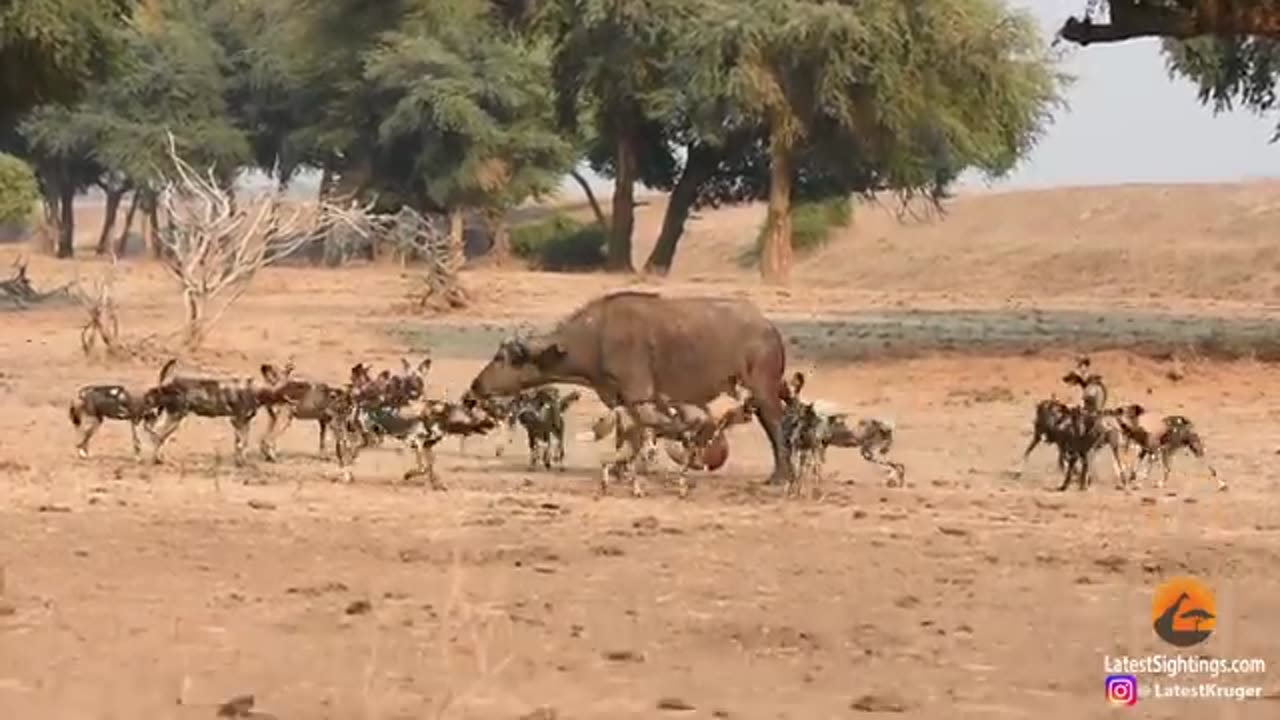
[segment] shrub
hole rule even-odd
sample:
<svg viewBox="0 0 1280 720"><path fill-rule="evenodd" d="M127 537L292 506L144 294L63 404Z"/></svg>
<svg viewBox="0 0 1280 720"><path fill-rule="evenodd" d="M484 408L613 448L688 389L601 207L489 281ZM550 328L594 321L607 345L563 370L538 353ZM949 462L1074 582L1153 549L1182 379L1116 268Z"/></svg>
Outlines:
<svg viewBox="0 0 1280 720"><path fill-rule="evenodd" d="M16 225L25 227L30 219L39 197L37 181L30 167L23 161L13 156L0 153L0 225Z"/></svg>
<svg viewBox="0 0 1280 720"><path fill-rule="evenodd" d="M823 200L797 203L792 210L792 248L797 255L807 254L823 247L829 239L831 227L847 227L852 219L852 205L848 197L836 197ZM753 267L757 265L761 256L767 228L767 224L762 224L754 244L739 256L739 264L744 267Z"/></svg>
<svg viewBox="0 0 1280 720"><path fill-rule="evenodd" d="M606 229L595 223L585 224L558 213L545 220L521 225L512 229L511 238L512 253L526 260L539 269L554 271L579 271L597 269L605 264L607 234Z"/></svg>

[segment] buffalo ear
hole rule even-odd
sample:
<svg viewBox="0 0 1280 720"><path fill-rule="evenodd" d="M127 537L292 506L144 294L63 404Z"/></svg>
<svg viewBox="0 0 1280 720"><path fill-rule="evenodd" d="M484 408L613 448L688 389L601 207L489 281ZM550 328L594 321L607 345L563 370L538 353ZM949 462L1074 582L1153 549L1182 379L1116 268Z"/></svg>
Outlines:
<svg viewBox="0 0 1280 720"><path fill-rule="evenodd" d="M554 342L537 352L533 359L535 364L540 368L545 369L550 367L564 358L568 354L565 349L559 342Z"/></svg>

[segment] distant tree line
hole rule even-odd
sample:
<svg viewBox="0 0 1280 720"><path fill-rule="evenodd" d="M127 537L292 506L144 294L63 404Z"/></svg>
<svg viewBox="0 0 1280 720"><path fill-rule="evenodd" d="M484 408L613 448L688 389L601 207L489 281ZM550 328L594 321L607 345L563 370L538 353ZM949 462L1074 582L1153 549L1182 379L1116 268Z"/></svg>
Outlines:
<svg viewBox="0 0 1280 720"><path fill-rule="evenodd" d="M154 232L157 219L156 194L166 178L166 131L174 133L184 157L196 167L212 166L228 188L242 169L257 168L285 187L304 169L320 173L322 197L374 198L387 211L403 206L448 218L459 234L463 212L501 222L510 208L550 192L583 161L614 184L608 207L592 202L602 234L604 267L631 272L637 182L671 193L658 239L643 268L663 274L672 267L687 220L695 209L756 199L769 207L757 261L765 279L785 280L793 263L793 207L860 194L941 203L953 181L970 169L995 177L1009 172L1042 136L1065 84L1032 18L996 0L754 0L191 0L25 0L0 7L0 148L32 166L59 257L71 257L76 196L95 186L107 197L99 253L123 243L135 221ZM495 242L493 253L510 252L509 243Z"/></svg>

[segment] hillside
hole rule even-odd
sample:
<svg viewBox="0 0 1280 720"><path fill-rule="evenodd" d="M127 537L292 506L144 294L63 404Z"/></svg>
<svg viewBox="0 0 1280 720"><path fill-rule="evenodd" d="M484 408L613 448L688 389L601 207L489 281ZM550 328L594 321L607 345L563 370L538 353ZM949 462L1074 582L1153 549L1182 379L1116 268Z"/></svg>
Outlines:
<svg viewBox="0 0 1280 720"><path fill-rule="evenodd" d="M1275 230L1280 226L1280 182L1211 185L1135 185L973 194L949 202L946 217L898 222L890 205L857 204L853 225L834 234L827 247L799 260L795 278L809 287L846 287L879 292L955 293L970 297L1124 296L1134 298L1171 297L1271 301L1280 298L1280 247ZM750 275L733 261L753 241L765 214L763 205L706 211L689 224L673 274L679 277ZM665 201L657 197L638 211L636 261L642 264L660 227Z"/></svg>
<svg viewBox="0 0 1280 720"><path fill-rule="evenodd" d="M894 205L856 204L852 226L835 231L826 247L798 259L794 287L910 298L926 297L960 301L1030 301L1109 297L1150 303L1152 299L1219 300L1271 303L1280 299L1280 249L1275 230L1280 227L1280 181L1206 185L1134 185L973 194L958 197L948 204L946 216L898 221ZM739 267L737 257L753 243L766 210L762 204L704 210L691 220L677 256L672 279L695 282L727 280L754 282L755 272ZM636 211L636 266L642 265L660 228L666 198L650 195ZM101 204L87 199L80 202L78 244L92 246L99 230ZM586 205L565 206L576 217L591 219ZM552 210L547 206L519 211L522 220Z"/></svg>

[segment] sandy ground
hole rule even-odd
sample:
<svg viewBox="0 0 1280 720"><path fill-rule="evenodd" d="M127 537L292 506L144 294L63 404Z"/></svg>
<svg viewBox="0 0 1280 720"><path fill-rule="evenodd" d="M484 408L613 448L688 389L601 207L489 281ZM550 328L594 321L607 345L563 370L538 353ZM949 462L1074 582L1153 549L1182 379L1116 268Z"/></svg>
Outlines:
<svg viewBox="0 0 1280 720"><path fill-rule="evenodd" d="M760 484L770 465L759 427L734 429L728 466L701 479L688 501L655 478L648 497L592 499L596 446L573 442L565 472L528 472L520 440L499 458L502 436L440 446L439 465L451 489L443 494L397 482L410 458L389 448L365 453L353 485L334 484L335 465L315 457L316 425L299 421L282 438L283 462L232 468L228 424L190 419L178 433L161 468L135 464L121 423L100 432L89 461L75 459L65 405L78 385L91 382L151 383L166 355L161 337L134 361L84 360L77 341L80 310L70 305L0 312L0 579L0 718L201 718L235 694L254 693L261 711L287 718L836 718L888 712L904 718L1101 718L1117 711L1103 701L1104 656L1175 652L1151 632L1154 586L1171 575L1198 575L1217 593L1219 623L1202 654L1267 659L1271 674L1218 680L1263 687L1269 698L1255 701L1144 700L1128 712L1154 718L1275 718L1280 710L1280 566L1273 366L1252 357L1271 347L1276 261L1266 261L1276 186L1215 188L1125 188L1108 197L1098 190L968 198L930 227L898 227L867 209L851 229L802 265L789 288L765 288L727 262L754 235L753 207L706 213L695 224L674 278L661 281L489 271L466 274L476 305L451 318L426 321L396 309L410 280L398 269L268 270L185 367L237 376L292 356L305 376L339 381L354 361L386 366L434 353L428 393L456 397L510 329L541 326L608 288L654 285L669 293L749 296L777 320L792 344L791 366L811 373L811 391L863 415L890 416L898 428L894 455L908 467L907 488L886 489L881 472L851 451L832 450L825 502L787 501ZM1161 344L1154 352L1099 349L1093 356L1118 402L1137 400L1159 412L1189 414L1203 429L1213 464L1232 487L1219 494L1195 461L1180 457L1167 490L1115 491L1105 462L1092 489L1057 494L1052 450L1038 449L1018 476L1035 400L1068 390L1057 381L1077 348ZM124 262L118 287L124 331L132 342L173 329L178 302L170 281L150 262ZM34 257L30 272L40 287L71 279L75 265ZM591 396L571 412L571 435L602 408ZM1115 271L1102 252L1140 256L1141 273ZM1191 197L1206 214L1235 209L1235 216L1192 222ZM1210 359L1223 344L1242 349L1234 362ZM642 213L641 239L656 223L652 206ZM86 260L78 271L92 277L103 265ZM0 246L1 268L18 250ZM1168 377L1176 355L1185 377Z"/></svg>

